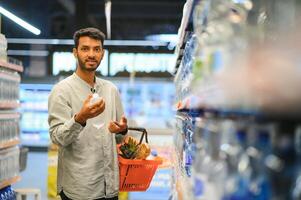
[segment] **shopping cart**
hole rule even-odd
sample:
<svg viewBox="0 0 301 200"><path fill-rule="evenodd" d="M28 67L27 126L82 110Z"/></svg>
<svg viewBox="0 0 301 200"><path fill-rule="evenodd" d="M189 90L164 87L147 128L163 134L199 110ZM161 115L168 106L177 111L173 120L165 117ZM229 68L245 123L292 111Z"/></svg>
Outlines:
<svg viewBox="0 0 301 200"><path fill-rule="evenodd" d="M159 165L163 163L161 159L150 160L134 159L135 160L130 159L126 159L120 156L120 155L118 156L119 162L119 190L122 191L146 191L150 185L150 184L155 173ZM147 144L148 142L147 131L143 128L137 128L129 127L128 130L130 130L142 132L141 139L140 137L139 146L142 142L144 137Z"/></svg>

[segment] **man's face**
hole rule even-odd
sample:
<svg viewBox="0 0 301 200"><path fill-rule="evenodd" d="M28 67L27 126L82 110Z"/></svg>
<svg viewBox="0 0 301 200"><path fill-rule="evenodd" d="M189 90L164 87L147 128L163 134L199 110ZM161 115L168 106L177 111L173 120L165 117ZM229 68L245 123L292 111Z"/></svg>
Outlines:
<svg viewBox="0 0 301 200"><path fill-rule="evenodd" d="M78 48L74 48L73 51L74 56L77 58L78 64L81 70L84 71L95 71L98 67L103 57L104 53L102 46L101 41L96 40L87 36L79 37L79 41Z"/></svg>

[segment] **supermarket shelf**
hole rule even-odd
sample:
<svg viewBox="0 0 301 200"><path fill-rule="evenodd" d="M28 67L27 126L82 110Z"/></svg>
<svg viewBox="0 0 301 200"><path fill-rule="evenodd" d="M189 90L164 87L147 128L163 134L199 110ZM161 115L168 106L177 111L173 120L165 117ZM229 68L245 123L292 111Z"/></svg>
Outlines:
<svg viewBox="0 0 301 200"><path fill-rule="evenodd" d="M253 110L232 109L218 108L208 108L205 107L201 108L185 108L177 110L177 115L181 115L185 114L190 116L191 117L198 117L213 118L211 117L222 119L228 118L229 119L250 119L259 123L268 122L276 122L286 124L299 124L301 121L301 114L290 115L287 113L264 112L260 112Z"/></svg>
<svg viewBox="0 0 301 200"><path fill-rule="evenodd" d="M0 109L14 109L19 107L20 103L16 102L0 102Z"/></svg>
<svg viewBox="0 0 301 200"><path fill-rule="evenodd" d="M19 72L23 72L23 66L18 65L6 62L2 60L0 60L0 66L8 69L17 71Z"/></svg>
<svg viewBox="0 0 301 200"><path fill-rule="evenodd" d="M259 122L267 121L288 122L301 122L301 110L298 103L301 101L301 96L294 96L294 98L286 98L290 101L283 104L276 101L270 101L273 99L284 99L281 93L274 93L267 95L263 95L263 93L256 95L256 90L247 90L256 83L250 82L243 83L238 87L233 83L233 88L226 88L222 86L227 83L222 81L227 79L220 76L218 77L213 76L209 81L202 83L203 87L190 89L193 91L181 99L174 105L174 109L178 112L185 112L197 116L202 116L207 113L208 113L216 117L222 117L239 118L250 117ZM234 91L243 91L245 93L232 95ZM244 95L249 95L247 103L246 101ZM190 87L197 87L196 85Z"/></svg>
<svg viewBox="0 0 301 200"><path fill-rule="evenodd" d="M0 182L0 189L4 188L17 182L21 180L21 177L19 176L15 176L15 177L8 179L4 181Z"/></svg>
<svg viewBox="0 0 301 200"><path fill-rule="evenodd" d="M0 149L11 147L19 144L20 142L20 140L18 139L13 140L8 142L2 143L0 143Z"/></svg>
<svg viewBox="0 0 301 200"><path fill-rule="evenodd" d="M7 73L0 72L0 78L4 79L9 80L15 81L19 83L21 79L19 76L15 76Z"/></svg>
<svg viewBox="0 0 301 200"><path fill-rule="evenodd" d="M20 113L0 113L0 119L13 119L20 118Z"/></svg>

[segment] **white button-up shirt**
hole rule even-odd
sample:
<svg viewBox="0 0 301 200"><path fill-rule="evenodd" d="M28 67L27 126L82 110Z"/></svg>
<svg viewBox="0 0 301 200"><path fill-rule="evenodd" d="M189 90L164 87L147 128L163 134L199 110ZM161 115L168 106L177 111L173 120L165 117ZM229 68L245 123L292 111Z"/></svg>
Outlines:
<svg viewBox="0 0 301 200"><path fill-rule="evenodd" d="M118 195L119 185L119 173L115 134L110 133L108 129L108 125L111 120L120 120L123 113L123 110L118 90L111 82L98 78L96 78L94 87L99 96L104 98L105 102L105 109L103 113L96 117L88 120L85 127L74 121L74 115L80 111L84 101L91 92L91 86L74 73L74 74L56 84L50 94L48 103L49 119L48 117L50 137L53 143L59 145L58 168L58 193L63 190L68 197L75 200L87 200L101 198L110 198ZM101 128L94 126L104 123Z"/></svg>

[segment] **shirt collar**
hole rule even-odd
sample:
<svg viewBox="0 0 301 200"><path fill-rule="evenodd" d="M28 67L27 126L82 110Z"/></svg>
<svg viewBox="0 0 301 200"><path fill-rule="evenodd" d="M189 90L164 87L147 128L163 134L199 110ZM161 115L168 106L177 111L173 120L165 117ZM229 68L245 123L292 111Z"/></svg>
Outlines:
<svg viewBox="0 0 301 200"><path fill-rule="evenodd" d="M90 90L91 88L91 86L85 81L74 72L73 75L77 80L78 80ZM94 79L95 85L94 83L94 88L97 89L101 86L103 85L103 83L100 78L99 78L95 76Z"/></svg>

